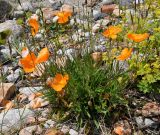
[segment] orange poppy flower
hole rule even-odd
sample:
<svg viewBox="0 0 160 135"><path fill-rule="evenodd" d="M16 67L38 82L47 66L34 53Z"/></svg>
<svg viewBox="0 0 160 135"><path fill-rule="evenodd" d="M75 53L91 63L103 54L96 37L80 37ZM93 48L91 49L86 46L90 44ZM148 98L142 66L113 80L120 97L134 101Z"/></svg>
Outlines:
<svg viewBox="0 0 160 135"><path fill-rule="evenodd" d="M117 34L121 32L122 30L120 27L116 26L110 26L103 32L103 36L113 39L116 39L117 38Z"/></svg>
<svg viewBox="0 0 160 135"><path fill-rule="evenodd" d="M55 91L60 92L61 92L64 87L65 87L68 82L69 78L68 74L64 75L64 76L61 74L55 74L57 75L53 78L49 78L47 81L47 85L48 85L54 89Z"/></svg>
<svg viewBox="0 0 160 135"><path fill-rule="evenodd" d="M149 34L147 33L143 33L145 34L129 34L127 35L129 39L130 39L136 42L140 42L148 38L149 36Z"/></svg>
<svg viewBox="0 0 160 135"><path fill-rule="evenodd" d="M28 20L29 25L31 26L31 30L32 36L35 36L38 32L40 26L39 25L38 21L35 19L32 18Z"/></svg>
<svg viewBox="0 0 160 135"><path fill-rule="evenodd" d="M36 69L36 65L40 63L44 62L48 60L50 54L48 50L48 48L43 48L39 53L37 58L36 55L32 52L27 54L27 56L22 58L21 60L20 58L20 63L22 66L25 72L28 73L32 72ZM25 53L24 48L22 51L22 54Z"/></svg>
<svg viewBox="0 0 160 135"><path fill-rule="evenodd" d="M131 55L133 48L129 49L128 48L124 48L119 56L117 56L117 60L123 60L121 61L128 59Z"/></svg>
<svg viewBox="0 0 160 135"><path fill-rule="evenodd" d="M67 23L69 21L69 17L71 17L71 13L69 12L59 11L61 12L56 13L56 16L58 16L58 23L61 24Z"/></svg>

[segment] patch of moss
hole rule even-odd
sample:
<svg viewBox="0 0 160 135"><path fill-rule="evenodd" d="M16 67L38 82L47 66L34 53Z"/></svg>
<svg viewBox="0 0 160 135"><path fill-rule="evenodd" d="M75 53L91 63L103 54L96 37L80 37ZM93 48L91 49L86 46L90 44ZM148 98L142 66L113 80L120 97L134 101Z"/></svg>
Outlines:
<svg viewBox="0 0 160 135"><path fill-rule="evenodd" d="M32 12L29 11L26 13L26 17L29 18L32 16Z"/></svg>
<svg viewBox="0 0 160 135"><path fill-rule="evenodd" d="M17 19L17 23L18 25L22 25L23 24L23 20L24 19L21 18Z"/></svg>
<svg viewBox="0 0 160 135"><path fill-rule="evenodd" d="M10 30L6 30L6 31L0 33L0 45L7 43L6 42L7 37L11 34L11 31Z"/></svg>

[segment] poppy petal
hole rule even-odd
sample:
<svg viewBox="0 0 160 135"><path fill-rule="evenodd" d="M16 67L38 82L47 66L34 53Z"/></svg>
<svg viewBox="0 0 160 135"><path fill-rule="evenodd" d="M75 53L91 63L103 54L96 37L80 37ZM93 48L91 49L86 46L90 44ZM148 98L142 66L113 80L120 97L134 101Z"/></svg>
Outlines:
<svg viewBox="0 0 160 135"><path fill-rule="evenodd" d="M43 48L39 53L37 59L36 60L36 64L37 64L47 61L50 55L48 48Z"/></svg>
<svg viewBox="0 0 160 135"><path fill-rule="evenodd" d="M38 32L40 26L39 25L38 21L36 19L32 19L32 18L28 20L28 22L31 27L31 32L34 37Z"/></svg>
<svg viewBox="0 0 160 135"><path fill-rule="evenodd" d="M26 73L33 72L35 69L35 65L36 57L34 53L32 53L28 54L25 58L20 59L20 64L21 64L23 68Z"/></svg>
<svg viewBox="0 0 160 135"><path fill-rule="evenodd" d="M47 79L47 85L48 85L54 89L54 90L58 92L62 91L62 90L66 85L69 79L69 76L67 74L63 76L62 74L56 74L54 78L51 78Z"/></svg>
<svg viewBox="0 0 160 135"><path fill-rule="evenodd" d="M148 38L149 36L149 34L148 33L140 34L131 34L131 33L127 35L128 38L136 42L140 42Z"/></svg>
<svg viewBox="0 0 160 135"><path fill-rule="evenodd" d="M67 23L69 20L69 16L70 18L71 14L72 13L68 12L61 11L56 14L58 17L58 23L61 24Z"/></svg>
<svg viewBox="0 0 160 135"><path fill-rule="evenodd" d="M120 27L116 26L110 26L103 32L103 36L110 38L115 39L117 38L117 34L121 32L122 30Z"/></svg>
<svg viewBox="0 0 160 135"><path fill-rule="evenodd" d="M128 59L131 55L133 48L127 49L129 48L124 48L119 56L117 56L117 60L123 60L121 61Z"/></svg>

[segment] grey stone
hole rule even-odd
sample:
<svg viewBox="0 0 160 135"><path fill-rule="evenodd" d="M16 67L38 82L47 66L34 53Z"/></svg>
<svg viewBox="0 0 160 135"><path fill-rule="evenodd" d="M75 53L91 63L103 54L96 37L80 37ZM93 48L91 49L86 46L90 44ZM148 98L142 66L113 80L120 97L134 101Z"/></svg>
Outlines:
<svg viewBox="0 0 160 135"><path fill-rule="evenodd" d="M31 110L22 108L20 109L12 109L7 111L9 112L1 112L0 115L0 126L2 126L2 133L8 133L6 132L11 133L8 131L15 130L20 129L20 128L22 124L24 125L27 121L28 117L34 116L34 114Z"/></svg>
<svg viewBox="0 0 160 135"><path fill-rule="evenodd" d="M50 111L49 111L48 107L46 110L46 108L42 111L41 112L41 116L43 117L47 117L48 116Z"/></svg>
<svg viewBox="0 0 160 135"><path fill-rule="evenodd" d="M0 55L0 64L1 64L7 61L7 60L1 53Z"/></svg>
<svg viewBox="0 0 160 135"><path fill-rule="evenodd" d="M38 135L42 134L42 130L43 131L41 127L39 125L35 125L33 126L27 127L23 129L19 132L19 135L27 135L40 134Z"/></svg>
<svg viewBox="0 0 160 135"><path fill-rule="evenodd" d="M9 72L8 65L6 65L2 67L2 70L3 74L7 74ZM0 57L1 57L1 56L0 55Z"/></svg>
<svg viewBox="0 0 160 135"><path fill-rule="evenodd" d="M150 126L154 123L156 123L152 120L147 118L146 117L144 121L145 125L146 126Z"/></svg>
<svg viewBox="0 0 160 135"><path fill-rule="evenodd" d="M102 3L103 4L109 4L113 3L113 0L103 0Z"/></svg>
<svg viewBox="0 0 160 135"><path fill-rule="evenodd" d="M14 11L14 13L13 13L15 18L19 18L24 16L24 11Z"/></svg>
<svg viewBox="0 0 160 135"><path fill-rule="evenodd" d="M135 120L138 126L139 127L143 127L144 125L143 119L140 115L139 117L135 117Z"/></svg>
<svg viewBox="0 0 160 135"><path fill-rule="evenodd" d="M100 27L101 25L97 23L98 24L95 24L92 28L92 32L95 33L99 31L100 29Z"/></svg>
<svg viewBox="0 0 160 135"><path fill-rule="evenodd" d="M31 11L33 11L33 7L30 1L25 1L20 4L22 5L18 5L17 10Z"/></svg>
<svg viewBox="0 0 160 135"><path fill-rule="evenodd" d="M19 68L15 70L14 73L20 75L22 72L23 71Z"/></svg>
<svg viewBox="0 0 160 135"><path fill-rule="evenodd" d="M22 32L22 26L18 25L16 22L16 20L8 20L2 23L0 23L0 33L7 31L11 31L11 35L10 38L15 38L19 37Z"/></svg>
<svg viewBox="0 0 160 135"><path fill-rule="evenodd" d="M28 96L32 94L33 93L37 92L43 89L43 87L21 87L19 90L19 92Z"/></svg>
<svg viewBox="0 0 160 135"><path fill-rule="evenodd" d="M55 125L56 122L50 119L46 121L47 124L51 126Z"/></svg>
<svg viewBox="0 0 160 135"><path fill-rule="evenodd" d="M61 130L64 134L67 134L69 132L70 128L68 126L64 125L63 126Z"/></svg>
<svg viewBox="0 0 160 135"><path fill-rule="evenodd" d="M9 82L17 82L15 81L19 78L19 74L16 74L12 73L6 77Z"/></svg>
<svg viewBox="0 0 160 135"><path fill-rule="evenodd" d="M72 135L78 135L78 132L72 129L70 129L69 134Z"/></svg>
<svg viewBox="0 0 160 135"><path fill-rule="evenodd" d="M47 124L47 123L43 123L45 124L43 126L47 129L51 127Z"/></svg>
<svg viewBox="0 0 160 135"><path fill-rule="evenodd" d="M89 38L91 34L90 32L86 32L85 34L84 32L84 36L87 38Z"/></svg>
<svg viewBox="0 0 160 135"><path fill-rule="evenodd" d="M93 10L93 14L94 20L98 20L101 16L102 12L101 14L101 11L95 10Z"/></svg>
<svg viewBox="0 0 160 135"><path fill-rule="evenodd" d="M16 57L17 56L17 52L13 49L10 50L10 49L6 47L6 48L1 50L0 52L6 57Z"/></svg>
<svg viewBox="0 0 160 135"><path fill-rule="evenodd" d="M8 2L5 0L1 0L0 3L0 20L1 22L4 18L5 20L5 17L8 17L11 13L12 9L12 5Z"/></svg>
<svg viewBox="0 0 160 135"><path fill-rule="evenodd" d="M56 2L55 1L52 5L53 10L59 10L62 5L60 1Z"/></svg>
<svg viewBox="0 0 160 135"><path fill-rule="evenodd" d="M99 20L96 22L103 26L107 26L109 24L110 20L106 19L103 19Z"/></svg>
<svg viewBox="0 0 160 135"><path fill-rule="evenodd" d="M35 39L38 40L42 40L43 36L41 33L39 33L35 35Z"/></svg>
<svg viewBox="0 0 160 135"><path fill-rule="evenodd" d="M123 6L130 6L134 5L135 1L135 0L119 0L119 4ZM137 4L142 3L145 1L143 0L136 0L136 5Z"/></svg>
<svg viewBox="0 0 160 135"><path fill-rule="evenodd" d="M58 55L62 55L63 54L63 50L61 49L60 48L57 52Z"/></svg>

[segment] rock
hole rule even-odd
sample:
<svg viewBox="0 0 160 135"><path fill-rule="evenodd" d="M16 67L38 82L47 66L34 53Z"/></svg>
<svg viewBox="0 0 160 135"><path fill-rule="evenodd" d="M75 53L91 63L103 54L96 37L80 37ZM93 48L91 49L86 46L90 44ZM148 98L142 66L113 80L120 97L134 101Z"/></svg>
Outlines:
<svg viewBox="0 0 160 135"><path fill-rule="evenodd" d="M20 75L18 74L12 73L6 77L9 82L16 82Z"/></svg>
<svg viewBox="0 0 160 135"><path fill-rule="evenodd" d="M1 0L0 3L0 22L11 14L12 10L12 5L8 2L5 0Z"/></svg>
<svg viewBox="0 0 160 135"><path fill-rule="evenodd" d="M53 8L42 8L43 16L45 20L52 20L53 18L54 17L55 17L57 12L59 11L55 10L51 9Z"/></svg>
<svg viewBox="0 0 160 135"><path fill-rule="evenodd" d="M118 3L122 6L127 6L128 7L133 6L133 5L135 2L135 0L122 0ZM139 4L144 2L144 0L136 0L136 4Z"/></svg>
<svg viewBox="0 0 160 135"><path fill-rule="evenodd" d="M112 5L105 5L101 6L101 12L103 13L107 13L108 14L113 13L114 10L116 6L115 4L110 4Z"/></svg>
<svg viewBox="0 0 160 135"><path fill-rule="evenodd" d="M75 19L71 19L70 21L70 25L74 25L75 23Z"/></svg>
<svg viewBox="0 0 160 135"><path fill-rule="evenodd" d="M140 4L144 3L145 0L136 0L136 4Z"/></svg>
<svg viewBox="0 0 160 135"><path fill-rule="evenodd" d="M103 0L102 3L103 5L112 4L113 2L113 0Z"/></svg>
<svg viewBox="0 0 160 135"><path fill-rule="evenodd" d="M8 20L2 23L0 23L0 33L8 31L11 32L10 41L11 39L11 38L15 38L19 37L22 32L22 26L18 25L15 20Z"/></svg>
<svg viewBox="0 0 160 135"><path fill-rule="evenodd" d="M4 75L8 74L10 70L8 69L8 65L4 65L2 68L3 75Z"/></svg>
<svg viewBox="0 0 160 135"><path fill-rule="evenodd" d="M59 17L58 16L54 16L56 17L53 17L52 22L55 23L58 21Z"/></svg>
<svg viewBox="0 0 160 135"><path fill-rule="evenodd" d="M69 12L72 14L73 14L73 6L66 4L62 5L62 7L60 9L60 11Z"/></svg>
<svg viewBox="0 0 160 135"><path fill-rule="evenodd" d="M113 12L114 15L117 16L117 17L121 15L122 12L123 11L118 8L115 8Z"/></svg>
<svg viewBox="0 0 160 135"><path fill-rule="evenodd" d="M61 49L60 49L56 52L58 55L62 55L63 54L63 50Z"/></svg>
<svg viewBox="0 0 160 135"><path fill-rule="evenodd" d="M14 11L13 15L14 15L15 18L19 18L24 16L24 11Z"/></svg>
<svg viewBox="0 0 160 135"><path fill-rule="evenodd" d="M61 6L61 2L59 1L52 3L52 6L53 10L59 10Z"/></svg>
<svg viewBox="0 0 160 135"><path fill-rule="evenodd" d="M148 118L145 118L144 122L145 126L149 127L150 126L155 123L154 121Z"/></svg>
<svg viewBox="0 0 160 135"><path fill-rule="evenodd" d="M42 117L47 117L48 116L50 111L49 110L48 108L44 108L46 109L42 111L41 114Z"/></svg>
<svg viewBox="0 0 160 135"><path fill-rule="evenodd" d="M27 121L28 117L34 116L34 114L31 110L22 108L18 109L14 109L8 110L7 114L6 112L1 112L0 115L0 126L2 126L2 133L10 134L11 132L11 130L19 130L21 127L21 125L25 125Z"/></svg>
<svg viewBox="0 0 160 135"><path fill-rule="evenodd" d="M105 27L106 26L109 24L110 20L106 19L103 19L99 20L96 22Z"/></svg>
<svg viewBox="0 0 160 135"><path fill-rule="evenodd" d="M41 40L43 39L43 35L41 33L37 33L35 36L35 39L40 41Z"/></svg>
<svg viewBox="0 0 160 135"><path fill-rule="evenodd" d="M49 125L49 127L55 127L53 126L57 123L56 122L50 119L46 121L45 124Z"/></svg>
<svg viewBox="0 0 160 135"><path fill-rule="evenodd" d="M89 38L91 34L89 33L91 32L85 32L84 35L86 38Z"/></svg>
<svg viewBox="0 0 160 135"><path fill-rule="evenodd" d="M92 32L95 33L99 31L101 26L101 25L97 23L98 24L95 24L92 28Z"/></svg>
<svg viewBox="0 0 160 135"><path fill-rule="evenodd" d="M0 54L0 64L4 65L1 63L6 63L4 62L8 61L8 58L4 57L4 55ZM4 73L4 72L3 71L3 73Z"/></svg>
<svg viewBox="0 0 160 135"><path fill-rule="evenodd" d="M72 135L78 135L78 132L72 129L70 129L69 134Z"/></svg>
<svg viewBox="0 0 160 135"><path fill-rule="evenodd" d="M95 5L96 5L96 3L100 0L86 0L87 4L86 2L87 6L92 7Z"/></svg>
<svg viewBox="0 0 160 135"><path fill-rule="evenodd" d="M19 90L19 92L28 96L30 96L30 95L39 91L43 89L43 87L21 87Z"/></svg>
<svg viewBox="0 0 160 135"><path fill-rule="evenodd" d="M141 111L142 115L146 117L151 116L156 116L160 115L160 105L158 103L154 102L148 102L150 103L146 103L143 107Z"/></svg>
<svg viewBox="0 0 160 135"><path fill-rule="evenodd" d="M4 84L0 84L0 104L2 100L9 100L13 95L15 93L16 87L13 83L2 83Z"/></svg>
<svg viewBox="0 0 160 135"><path fill-rule="evenodd" d="M103 16L102 15L101 11L95 10L93 10L93 14L94 20L98 20L99 19Z"/></svg>
<svg viewBox="0 0 160 135"><path fill-rule="evenodd" d="M22 11L20 10L29 11L33 11L33 7L31 3L32 2L26 1L25 1L20 4L22 5L18 5L17 10Z"/></svg>
<svg viewBox="0 0 160 135"><path fill-rule="evenodd" d="M14 73L20 75L22 72L23 71L19 68L15 70Z"/></svg>
<svg viewBox="0 0 160 135"><path fill-rule="evenodd" d="M61 130L61 131L65 134L69 133L70 129L68 126L64 125L63 126Z"/></svg>
<svg viewBox="0 0 160 135"><path fill-rule="evenodd" d="M1 50L0 52L6 57L16 57L17 55L17 54L16 50L12 49L10 51L10 49L6 47L6 48Z"/></svg>
<svg viewBox="0 0 160 135"><path fill-rule="evenodd" d="M42 130L43 131L41 127L39 125L35 125L33 126L27 127L23 129L19 132L19 135L29 135L38 134L42 134Z"/></svg>
<svg viewBox="0 0 160 135"><path fill-rule="evenodd" d="M139 128L143 127L144 125L143 119L140 115L139 117L135 117L135 120Z"/></svg>

